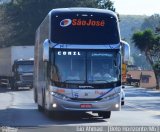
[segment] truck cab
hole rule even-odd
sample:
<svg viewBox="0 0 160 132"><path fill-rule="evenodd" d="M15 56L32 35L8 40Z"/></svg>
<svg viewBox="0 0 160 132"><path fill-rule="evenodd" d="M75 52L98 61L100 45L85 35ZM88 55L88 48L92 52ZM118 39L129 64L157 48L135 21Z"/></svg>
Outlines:
<svg viewBox="0 0 160 132"><path fill-rule="evenodd" d="M15 90L18 90L19 87L28 87L32 88L33 86L33 72L34 60L32 59L25 60L23 59L18 59L20 60L15 60L13 65L12 68L13 77L12 79L11 88Z"/></svg>

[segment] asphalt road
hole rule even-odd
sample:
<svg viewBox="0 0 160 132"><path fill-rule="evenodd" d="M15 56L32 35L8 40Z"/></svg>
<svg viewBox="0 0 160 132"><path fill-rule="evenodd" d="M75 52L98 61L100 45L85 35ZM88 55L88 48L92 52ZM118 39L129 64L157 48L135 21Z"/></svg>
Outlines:
<svg viewBox="0 0 160 132"><path fill-rule="evenodd" d="M82 131L86 128L80 127L81 126L137 126L160 126L160 92L155 90L141 88L127 87L126 86L125 91L126 95L125 106L123 106L121 111L116 112L112 112L111 119L103 119L98 117L97 114L87 113L82 114L76 113L66 113L55 119L53 118L48 118L45 114L38 111L36 105L33 100L33 91L28 89L22 89L18 91L12 91L9 89L4 88L0 88L0 129L9 129L21 132L39 132L43 131L50 132L58 132L65 131L63 132Z"/></svg>

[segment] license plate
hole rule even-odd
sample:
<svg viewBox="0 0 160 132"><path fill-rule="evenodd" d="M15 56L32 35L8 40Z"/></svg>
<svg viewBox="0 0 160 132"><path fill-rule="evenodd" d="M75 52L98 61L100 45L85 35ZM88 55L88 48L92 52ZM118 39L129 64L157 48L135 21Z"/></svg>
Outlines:
<svg viewBox="0 0 160 132"><path fill-rule="evenodd" d="M92 104L82 104L81 103L80 108L92 108Z"/></svg>

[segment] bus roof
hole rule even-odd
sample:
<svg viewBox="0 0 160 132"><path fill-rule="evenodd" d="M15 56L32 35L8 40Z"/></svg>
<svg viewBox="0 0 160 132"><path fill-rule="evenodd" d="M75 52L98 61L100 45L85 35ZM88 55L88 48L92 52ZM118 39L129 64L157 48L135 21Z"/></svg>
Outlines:
<svg viewBox="0 0 160 132"><path fill-rule="evenodd" d="M70 8L61 8L53 9L48 13L52 15L52 14L56 14L54 15L59 14L66 12L65 13L75 12L76 14L77 12L82 13L102 13L111 15L117 18L117 17L116 13L110 10L104 9L91 8L83 7L74 7Z"/></svg>

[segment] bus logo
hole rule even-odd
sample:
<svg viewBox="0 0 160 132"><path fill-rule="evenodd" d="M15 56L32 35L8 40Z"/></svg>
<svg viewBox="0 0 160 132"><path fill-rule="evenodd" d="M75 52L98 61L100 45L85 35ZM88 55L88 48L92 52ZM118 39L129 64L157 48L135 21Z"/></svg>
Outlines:
<svg viewBox="0 0 160 132"><path fill-rule="evenodd" d="M70 19L63 19L60 23L61 28L62 27L66 27L69 26L72 22L72 20Z"/></svg>

